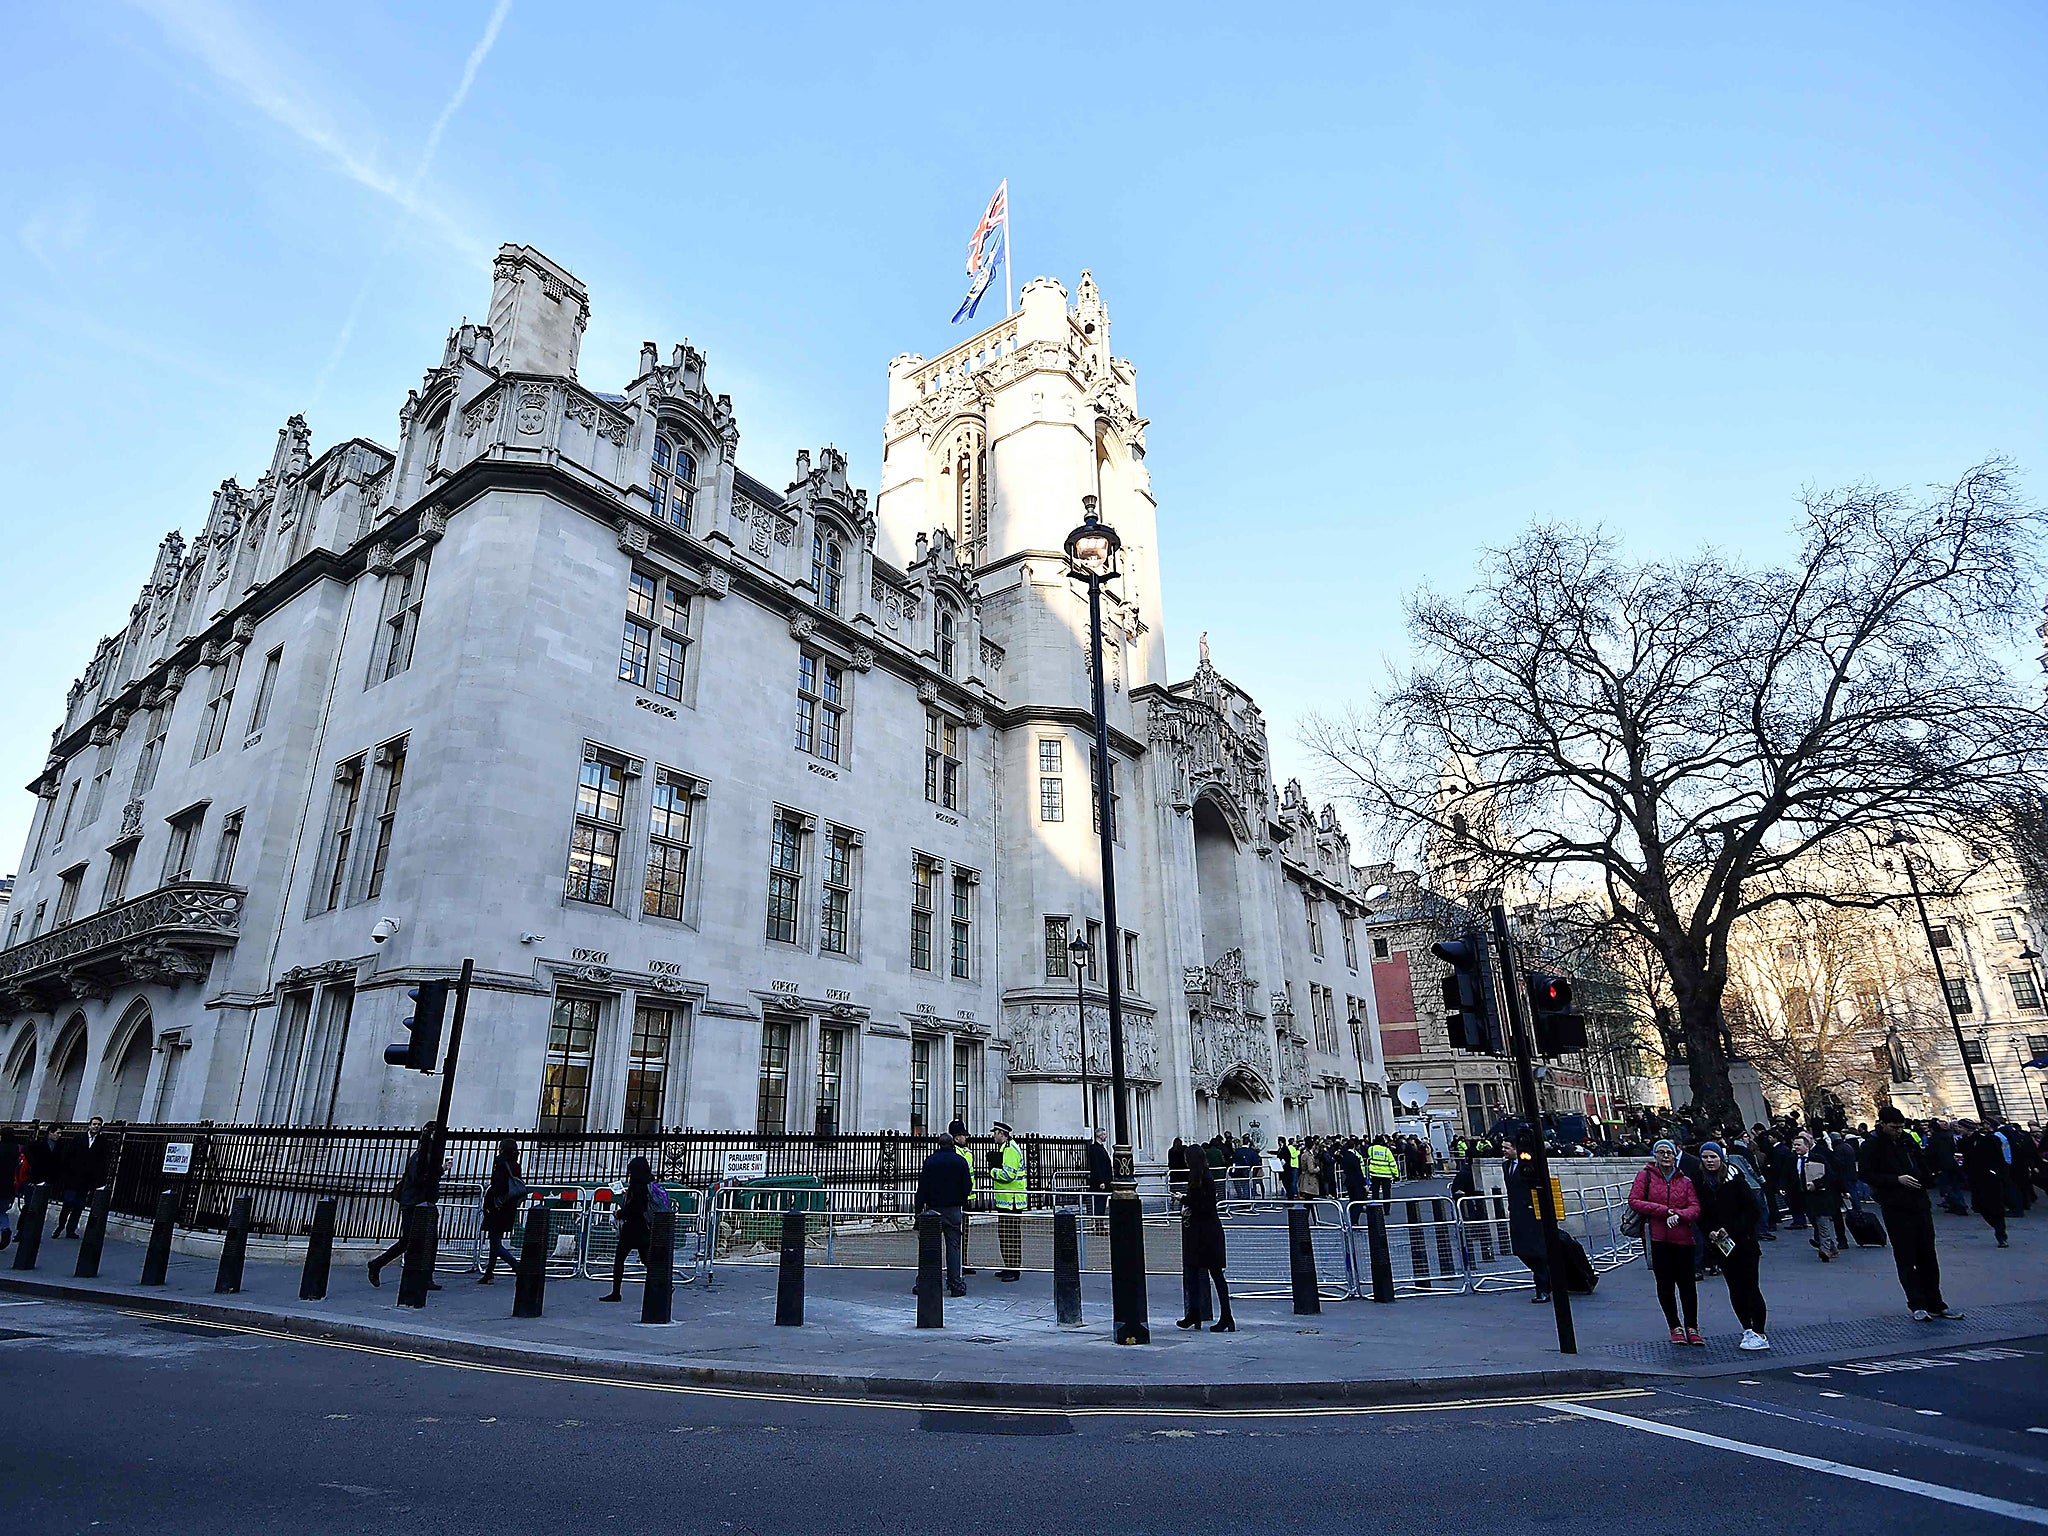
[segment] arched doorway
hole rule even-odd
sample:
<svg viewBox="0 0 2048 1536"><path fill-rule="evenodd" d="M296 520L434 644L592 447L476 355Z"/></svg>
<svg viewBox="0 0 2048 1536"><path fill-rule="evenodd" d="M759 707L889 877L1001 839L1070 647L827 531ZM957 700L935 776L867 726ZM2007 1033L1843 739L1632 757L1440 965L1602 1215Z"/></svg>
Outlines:
<svg viewBox="0 0 2048 1536"><path fill-rule="evenodd" d="M1204 962L1211 964L1226 953L1244 947L1236 864L1240 844L1227 819L1213 798L1205 795L1194 803L1192 818Z"/></svg>
<svg viewBox="0 0 2048 1536"><path fill-rule="evenodd" d="M1235 1136L1250 1136L1256 1146L1268 1146L1281 1130L1279 1105L1274 1102L1271 1088L1251 1068L1239 1067L1225 1074L1219 1083L1216 1098L1219 1131Z"/></svg>
<svg viewBox="0 0 2048 1536"><path fill-rule="evenodd" d="M0 1074L0 1118L16 1122L27 1120L30 1109L30 1093L36 1060L36 1030L30 1025L23 1028L7 1056L4 1074Z"/></svg>
<svg viewBox="0 0 2048 1536"><path fill-rule="evenodd" d="M128 1010L111 1038L105 1061L112 1069L103 1076L95 1095L99 1114L107 1120L132 1123L140 1119L152 1048L152 1017L147 1003L138 999Z"/></svg>
<svg viewBox="0 0 2048 1536"><path fill-rule="evenodd" d="M75 1014L52 1046L43 1094L41 1119L64 1123L76 1118L79 1095L86 1067L87 1027L83 1014Z"/></svg>

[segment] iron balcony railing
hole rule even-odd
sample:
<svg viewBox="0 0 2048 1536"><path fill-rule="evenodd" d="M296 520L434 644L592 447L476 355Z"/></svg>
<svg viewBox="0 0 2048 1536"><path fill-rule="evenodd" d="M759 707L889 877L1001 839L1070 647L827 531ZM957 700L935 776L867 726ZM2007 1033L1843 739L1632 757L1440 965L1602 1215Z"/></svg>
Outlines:
<svg viewBox="0 0 2048 1536"><path fill-rule="evenodd" d="M240 887L214 882L181 881L170 884L76 920L0 952L0 1009L16 1011L75 998L109 985L135 981L175 981L205 976L212 952L237 942L246 892Z"/></svg>

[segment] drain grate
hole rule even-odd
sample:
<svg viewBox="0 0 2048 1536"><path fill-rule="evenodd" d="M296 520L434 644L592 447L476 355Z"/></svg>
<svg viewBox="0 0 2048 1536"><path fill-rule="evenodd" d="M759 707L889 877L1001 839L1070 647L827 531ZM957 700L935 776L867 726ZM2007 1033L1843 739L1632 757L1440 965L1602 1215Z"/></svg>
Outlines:
<svg viewBox="0 0 2048 1536"><path fill-rule="evenodd" d="M919 1429L926 1433L1014 1436L1068 1435L1075 1433L1071 1419L1059 1414L1028 1415L1003 1413L983 1413L927 1409L920 1414Z"/></svg>

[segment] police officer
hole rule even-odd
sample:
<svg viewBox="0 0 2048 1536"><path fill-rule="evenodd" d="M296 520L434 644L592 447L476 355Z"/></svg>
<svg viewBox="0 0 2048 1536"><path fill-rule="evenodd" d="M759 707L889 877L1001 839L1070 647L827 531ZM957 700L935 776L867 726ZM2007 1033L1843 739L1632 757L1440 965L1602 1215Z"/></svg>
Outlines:
<svg viewBox="0 0 2048 1536"><path fill-rule="evenodd" d="M991 1126L995 1144L990 1158L988 1180L992 1204L998 1213L998 1235L1003 1267L996 1276L999 1281L1012 1282L1021 1280L1022 1228L1021 1214L1028 1206L1028 1183L1022 1150L1014 1140L1011 1126L999 1120Z"/></svg>
<svg viewBox="0 0 2048 1536"><path fill-rule="evenodd" d="M1375 1137L1368 1151L1367 1169L1371 1182L1372 1199L1389 1200L1400 1171L1394 1152L1383 1137Z"/></svg>

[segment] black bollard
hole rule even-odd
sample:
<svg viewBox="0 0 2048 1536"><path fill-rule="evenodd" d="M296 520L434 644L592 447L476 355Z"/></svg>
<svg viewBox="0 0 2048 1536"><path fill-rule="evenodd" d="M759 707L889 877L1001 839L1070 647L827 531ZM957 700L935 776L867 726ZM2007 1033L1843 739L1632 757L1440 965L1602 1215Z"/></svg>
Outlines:
<svg viewBox="0 0 2048 1536"><path fill-rule="evenodd" d="M18 1271L33 1270L37 1262L45 1225L49 1200L48 1187L39 1183L29 1187L23 1198L21 1215L17 1225L13 1269Z"/></svg>
<svg viewBox="0 0 2048 1536"><path fill-rule="evenodd" d="M1322 1309L1310 1223L1310 1213L1306 1207L1296 1203L1288 1208L1288 1242L1293 1311L1297 1315L1319 1315Z"/></svg>
<svg viewBox="0 0 2048 1536"><path fill-rule="evenodd" d="M224 1239L214 1289L215 1293L237 1293L241 1290L249 1227L252 1216L253 1198L247 1194L234 1197Z"/></svg>
<svg viewBox="0 0 2048 1536"><path fill-rule="evenodd" d="M1417 1287L1426 1290L1431 1288L1429 1254L1426 1233L1421 1223L1419 1202L1409 1199L1406 1203L1406 1217L1410 1250L1411 1274Z"/></svg>
<svg viewBox="0 0 2048 1536"><path fill-rule="evenodd" d="M415 1206L409 1214L397 1302L400 1306L423 1308L427 1305L427 1293L433 1282L433 1267L436 1248L438 1209L433 1203L424 1203Z"/></svg>
<svg viewBox="0 0 2048 1536"><path fill-rule="evenodd" d="M789 1210L783 1215L775 1322L777 1326L802 1326L804 1319L804 1297L806 1230L806 1216L802 1210Z"/></svg>
<svg viewBox="0 0 2048 1536"><path fill-rule="evenodd" d="M337 1199L330 1197L317 1202L310 1232L299 1292L300 1299L308 1301L325 1300L330 1276L337 1210Z"/></svg>
<svg viewBox="0 0 2048 1536"><path fill-rule="evenodd" d="M522 1246L516 1271L513 1316L517 1318L537 1318L543 1316L547 1258L551 1240L551 1221L549 1213L543 1205L536 1203L528 1208L522 1238Z"/></svg>
<svg viewBox="0 0 2048 1536"><path fill-rule="evenodd" d="M92 1192L88 1209L86 1228L81 1242L73 1277L82 1278L96 1278L99 1272L105 1239L111 1199L111 1186L102 1186Z"/></svg>
<svg viewBox="0 0 2048 1536"><path fill-rule="evenodd" d="M146 1287L166 1285L168 1263L171 1251L174 1225L180 1199L178 1191L166 1189L159 1194L139 1284Z"/></svg>
<svg viewBox="0 0 2048 1536"><path fill-rule="evenodd" d="M641 1323L651 1325L666 1325L672 1321L673 1269L676 1213L672 1209L653 1213L649 1219L651 1240L645 1262Z"/></svg>
<svg viewBox="0 0 2048 1536"><path fill-rule="evenodd" d="M917 1310L916 1327L920 1329L943 1329L946 1280L943 1252L943 1224L937 1212L928 1210L920 1215L917 1222L918 1250Z"/></svg>
<svg viewBox="0 0 2048 1536"><path fill-rule="evenodd" d="M1396 1299L1387 1234L1384 1204L1372 1203L1367 1206L1367 1220L1372 1298L1375 1303L1391 1303Z"/></svg>
<svg viewBox="0 0 2048 1536"><path fill-rule="evenodd" d="M1061 1209L1055 1214L1053 1240L1055 1309L1057 1323L1062 1326L1081 1326L1083 1315L1078 1226L1076 1215L1071 1209Z"/></svg>

